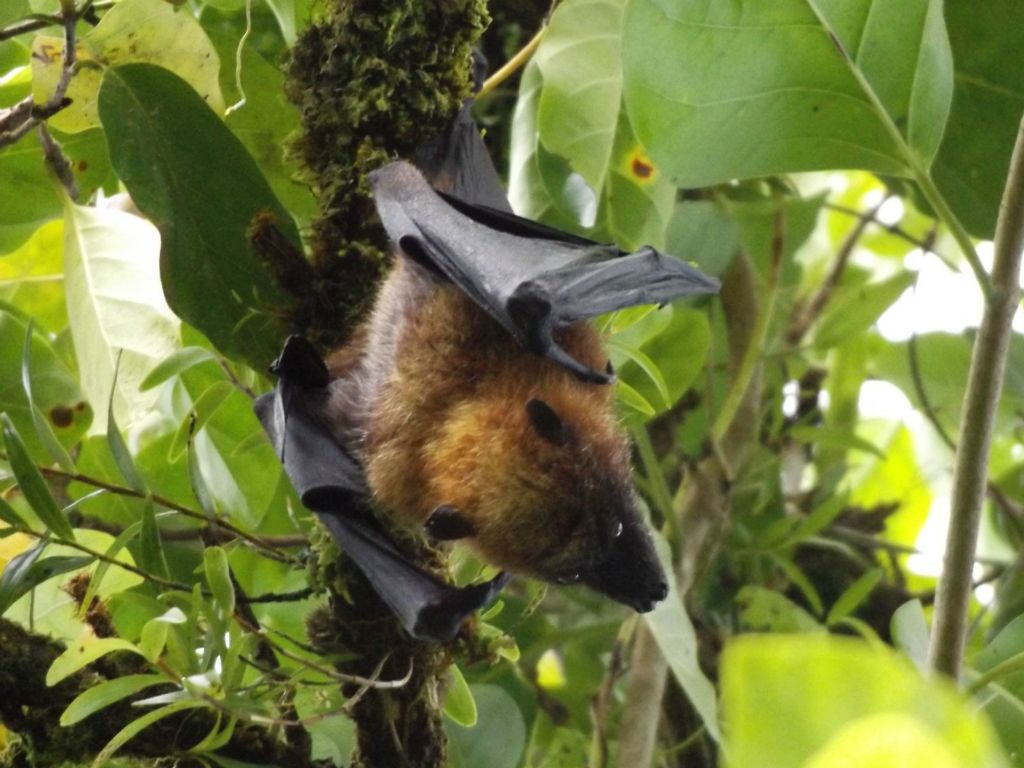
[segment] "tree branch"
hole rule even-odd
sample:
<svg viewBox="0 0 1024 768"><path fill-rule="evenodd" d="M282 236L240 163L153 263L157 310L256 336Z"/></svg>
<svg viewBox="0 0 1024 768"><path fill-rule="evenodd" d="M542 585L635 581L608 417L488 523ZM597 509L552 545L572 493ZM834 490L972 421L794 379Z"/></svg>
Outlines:
<svg viewBox="0 0 1024 768"><path fill-rule="evenodd" d="M971 589L971 580L982 505L987 483L987 468L993 428L1008 356L1012 319L1019 306L1021 254L1024 249L1024 124L1022 120L1011 160L996 231L991 287L982 322L975 341L962 414L959 448L956 455L950 520L943 571L938 587L929 659L934 669L958 679L961 667Z"/></svg>

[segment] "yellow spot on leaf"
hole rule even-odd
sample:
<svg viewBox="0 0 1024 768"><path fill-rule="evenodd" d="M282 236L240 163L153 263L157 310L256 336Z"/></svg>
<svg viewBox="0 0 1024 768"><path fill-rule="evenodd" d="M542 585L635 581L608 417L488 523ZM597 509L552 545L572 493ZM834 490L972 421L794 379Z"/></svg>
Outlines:
<svg viewBox="0 0 1024 768"><path fill-rule="evenodd" d="M628 156L628 171L631 179L636 183L646 183L651 181L655 177L657 170L641 145L637 145Z"/></svg>

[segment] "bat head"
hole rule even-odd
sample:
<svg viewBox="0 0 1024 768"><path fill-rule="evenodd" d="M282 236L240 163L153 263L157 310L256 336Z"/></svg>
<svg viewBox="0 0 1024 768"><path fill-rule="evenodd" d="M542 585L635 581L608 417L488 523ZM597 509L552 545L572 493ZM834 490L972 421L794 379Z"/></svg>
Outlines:
<svg viewBox="0 0 1024 768"><path fill-rule="evenodd" d="M439 538L466 538L487 561L502 568L560 584L582 584L645 613L668 594L667 580L655 552L651 536L637 509L630 476L628 443L613 414L611 389L573 382L566 390L547 388L517 407L507 393L486 404L477 399L454 417L441 437L435 461L447 469L434 475L449 481L432 495L440 503L428 520L427 530Z"/></svg>

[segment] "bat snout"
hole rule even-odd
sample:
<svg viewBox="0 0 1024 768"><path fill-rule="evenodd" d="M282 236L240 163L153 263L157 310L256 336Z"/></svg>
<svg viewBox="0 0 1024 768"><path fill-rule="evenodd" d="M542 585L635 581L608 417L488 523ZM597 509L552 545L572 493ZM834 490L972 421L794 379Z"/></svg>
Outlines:
<svg viewBox="0 0 1024 768"><path fill-rule="evenodd" d="M642 613L648 612L668 595L669 589L666 575L657 556L649 533L639 520L627 519L621 534L616 537L608 554L604 560L581 573L580 581L595 590Z"/></svg>

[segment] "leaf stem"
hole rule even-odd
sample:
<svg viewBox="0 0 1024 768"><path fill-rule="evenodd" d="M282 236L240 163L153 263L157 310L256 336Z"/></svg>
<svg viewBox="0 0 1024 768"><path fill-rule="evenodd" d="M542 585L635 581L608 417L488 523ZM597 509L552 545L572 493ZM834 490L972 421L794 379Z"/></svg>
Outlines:
<svg viewBox="0 0 1024 768"><path fill-rule="evenodd" d="M950 522L943 568L937 591L934 624L929 651L930 666L956 679L959 677L965 640L972 574L982 504L987 485L987 470L993 428L1008 356L1012 319L1019 305L1021 257L1024 246L1024 123L1022 119L1014 148L996 229L991 291L974 346L961 420L960 439L955 461Z"/></svg>
<svg viewBox="0 0 1024 768"><path fill-rule="evenodd" d="M484 82L476 96L480 98L488 94L512 75L530 59L539 46L547 30L546 20L535 35L511 58L501 67L489 77Z"/></svg>

